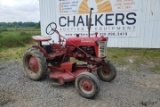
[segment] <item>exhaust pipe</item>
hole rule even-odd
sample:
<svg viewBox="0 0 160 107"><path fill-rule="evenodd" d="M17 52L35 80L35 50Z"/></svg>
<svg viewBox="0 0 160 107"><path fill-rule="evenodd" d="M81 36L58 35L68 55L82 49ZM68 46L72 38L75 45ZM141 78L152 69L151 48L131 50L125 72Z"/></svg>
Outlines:
<svg viewBox="0 0 160 107"><path fill-rule="evenodd" d="M88 35L90 38L90 33L92 20L92 12L93 8L90 8L90 13L88 25Z"/></svg>

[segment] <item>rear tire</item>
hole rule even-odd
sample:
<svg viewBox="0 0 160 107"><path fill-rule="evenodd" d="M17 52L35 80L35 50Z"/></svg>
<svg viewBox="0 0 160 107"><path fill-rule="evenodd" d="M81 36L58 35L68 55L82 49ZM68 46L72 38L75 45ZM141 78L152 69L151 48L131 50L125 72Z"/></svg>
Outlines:
<svg viewBox="0 0 160 107"><path fill-rule="evenodd" d="M116 77L116 73L117 71L114 65L110 62L109 62L105 64L101 69L97 70L97 74L100 79L106 82L110 82Z"/></svg>
<svg viewBox="0 0 160 107"><path fill-rule="evenodd" d="M23 66L25 71L27 75L30 79L38 81L39 80L44 79L45 75L46 77L47 71L47 64L46 59L43 54L42 52L41 52L37 49L32 47L32 48L27 49L24 54L23 57Z"/></svg>
<svg viewBox="0 0 160 107"><path fill-rule="evenodd" d="M97 78L91 73L87 72L85 72L80 74L79 74L77 78L76 79L75 84L76 88L80 95L86 98L89 98L87 99L93 98L98 94L99 90L99 82Z"/></svg>

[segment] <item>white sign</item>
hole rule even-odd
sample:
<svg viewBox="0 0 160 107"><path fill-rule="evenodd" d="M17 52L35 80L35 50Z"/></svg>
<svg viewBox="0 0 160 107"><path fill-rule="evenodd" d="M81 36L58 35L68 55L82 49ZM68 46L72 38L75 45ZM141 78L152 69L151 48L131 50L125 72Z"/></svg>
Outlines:
<svg viewBox="0 0 160 107"><path fill-rule="evenodd" d="M137 0L58 0L57 5L58 10L57 15L57 24L60 32L62 32L67 36L75 36L75 34L80 34L80 36L87 36L88 34L88 20L89 16L90 8L93 8L92 19L91 36L96 34L93 33L97 32L100 34L97 34L102 36L117 37L127 37L129 36L134 37L136 34L137 25L138 11L136 3L138 3Z"/></svg>

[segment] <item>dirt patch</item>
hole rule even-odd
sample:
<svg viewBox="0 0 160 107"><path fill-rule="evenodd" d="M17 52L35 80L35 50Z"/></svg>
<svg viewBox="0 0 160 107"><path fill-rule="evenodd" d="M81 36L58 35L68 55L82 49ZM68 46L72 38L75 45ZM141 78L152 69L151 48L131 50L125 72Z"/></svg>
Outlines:
<svg viewBox="0 0 160 107"><path fill-rule="evenodd" d="M3 106L10 102L13 102L13 97L12 99L13 94L12 93L5 90L0 90L0 106Z"/></svg>
<svg viewBox="0 0 160 107"><path fill-rule="evenodd" d="M142 101L141 104L143 107L152 107L158 103L158 101Z"/></svg>

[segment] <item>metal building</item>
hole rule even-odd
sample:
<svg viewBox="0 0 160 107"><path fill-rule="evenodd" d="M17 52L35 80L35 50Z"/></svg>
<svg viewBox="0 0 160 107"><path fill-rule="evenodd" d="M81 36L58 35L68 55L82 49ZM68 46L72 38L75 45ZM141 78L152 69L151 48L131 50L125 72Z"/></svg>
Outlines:
<svg viewBox="0 0 160 107"><path fill-rule="evenodd" d="M67 37L68 36L73 36L77 33L78 33L83 36L87 35L87 20L90 8L94 8L92 18L92 24L91 35L95 32L99 32L99 35L107 36L109 37L108 46L108 47L112 47L135 48L160 48L160 0L39 0L40 9L41 31L41 35L47 36L46 35L45 30L47 25L51 22L56 22L58 26L58 30L64 35ZM53 36L54 39L57 36Z"/></svg>

